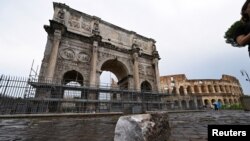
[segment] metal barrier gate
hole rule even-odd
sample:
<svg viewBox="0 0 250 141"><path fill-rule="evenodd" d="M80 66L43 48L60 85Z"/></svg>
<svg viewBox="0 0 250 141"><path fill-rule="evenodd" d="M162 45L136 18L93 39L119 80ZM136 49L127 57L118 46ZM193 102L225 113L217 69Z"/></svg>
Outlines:
<svg viewBox="0 0 250 141"><path fill-rule="evenodd" d="M144 92L113 87L107 87L102 85L96 86L86 84L82 86L80 86L74 83L63 85L63 83L57 81L54 82L30 78L0 75L0 114L17 114L52 113L81 113L114 112L118 112L139 113L145 111L160 110L164 110L170 104L162 100L169 95L167 94L151 92Z"/></svg>

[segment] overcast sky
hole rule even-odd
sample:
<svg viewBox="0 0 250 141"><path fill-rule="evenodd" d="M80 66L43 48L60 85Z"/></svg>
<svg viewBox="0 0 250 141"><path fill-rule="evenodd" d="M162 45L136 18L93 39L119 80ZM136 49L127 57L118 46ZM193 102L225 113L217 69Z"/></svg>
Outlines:
<svg viewBox="0 0 250 141"><path fill-rule="evenodd" d="M230 27L233 22L240 19L240 11L245 0L63 0L58 2L64 3L72 8L90 15L94 15L106 21L126 29L156 40L156 45L161 58L159 65L160 75L185 74L188 79L220 79L223 74L232 75L239 79L245 93L250 95L250 83L246 81L246 77L241 75L240 70L246 70L250 75L250 59L248 55L247 48L235 48L225 42L223 37L226 30ZM47 34L43 28L43 25L48 25L53 16L53 5L51 0L28 0L24 1L16 0L1 0L0 5L0 74L20 76L28 76L31 68L32 60L35 60L34 68L40 67L47 40Z"/></svg>

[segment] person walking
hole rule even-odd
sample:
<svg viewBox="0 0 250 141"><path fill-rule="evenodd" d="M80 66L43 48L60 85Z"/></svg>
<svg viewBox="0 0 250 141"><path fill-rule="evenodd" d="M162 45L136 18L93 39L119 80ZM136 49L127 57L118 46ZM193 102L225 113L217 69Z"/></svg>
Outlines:
<svg viewBox="0 0 250 141"><path fill-rule="evenodd" d="M218 101L217 104L218 110L220 110L222 105L220 101Z"/></svg>
<svg viewBox="0 0 250 141"><path fill-rule="evenodd" d="M218 108L217 102L214 102L213 104L215 112L216 110L217 112Z"/></svg>

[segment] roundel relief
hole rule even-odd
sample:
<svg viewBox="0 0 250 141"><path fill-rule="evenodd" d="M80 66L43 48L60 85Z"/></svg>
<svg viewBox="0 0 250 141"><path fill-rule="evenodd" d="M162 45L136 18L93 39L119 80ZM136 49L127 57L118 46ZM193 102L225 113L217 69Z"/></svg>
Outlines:
<svg viewBox="0 0 250 141"><path fill-rule="evenodd" d="M69 60L73 60L75 56L75 54L73 50L68 48L64 49L63 48L60 52L60 56L64 59Z"/></svg>
<svg viewBox="0 0 250 141"><path fill-rule="evenodd" d="M77 56L78 61L83 62L88 62L90 59L89 55L83 52L80 52Z"/></svg>
<svg viewBox="0 0 250 141"><path fill-rule="evenodd" d="M63 48L65 49L61 49L59 53L62 58L66 60L75 61L85 62L89 62L90 60L90 59L89 55L83 52L78 52L80 51L73 50L69 48Z"/></svg>

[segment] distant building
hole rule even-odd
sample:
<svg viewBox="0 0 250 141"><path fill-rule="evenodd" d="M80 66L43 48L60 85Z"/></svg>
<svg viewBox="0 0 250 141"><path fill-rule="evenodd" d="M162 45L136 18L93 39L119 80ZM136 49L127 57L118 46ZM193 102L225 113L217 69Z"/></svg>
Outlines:
<svg viewBox="0 0 250 141"><path fill-rule="evenodd" d="M183 74L175 74L177 75L173 75L161 76L160 78L161 88L163 93L167 93L171 95L164 100L168 101L172 103L172 108L177 109L197 109L197 108L206 106L206 107L210 106L216 101L220 101L223 105L227 105L236 104L240 103L239 98L243 95L243 91L239 82L238 79L232 76L228 75L222 75L222 79L187 79L187 77Z"/></svg>

